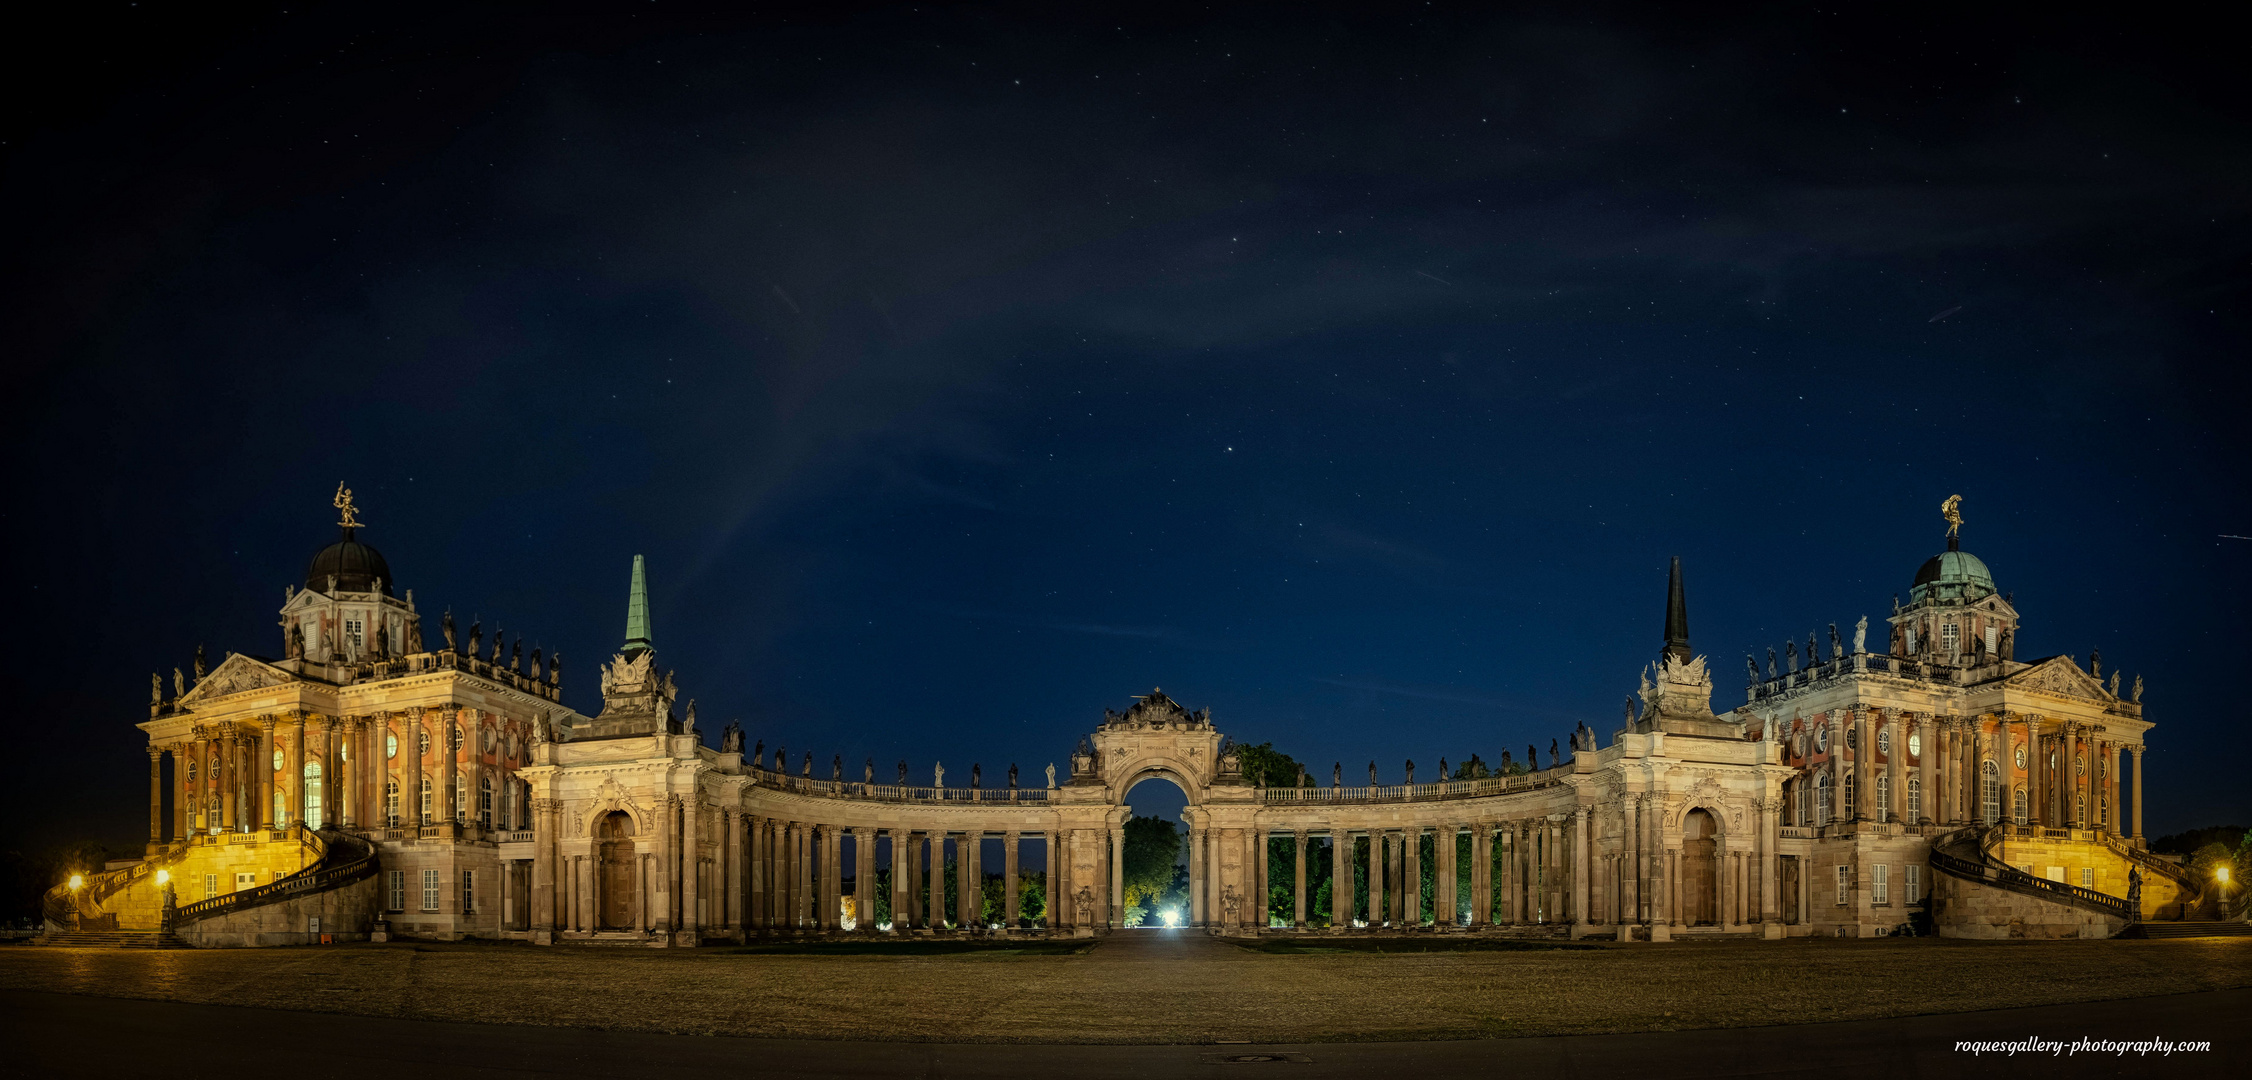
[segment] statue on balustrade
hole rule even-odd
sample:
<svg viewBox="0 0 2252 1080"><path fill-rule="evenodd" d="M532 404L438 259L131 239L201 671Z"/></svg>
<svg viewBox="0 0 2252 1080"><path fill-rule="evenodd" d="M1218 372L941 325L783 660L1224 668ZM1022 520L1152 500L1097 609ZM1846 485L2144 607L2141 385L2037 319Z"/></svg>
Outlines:
<svg viewBox="0 0 2252 1080"><path fill-rule="evenodd" d="M874 770L872 754L864 760L864 770L863 785L873 785Z"/></svg>
<svg viewBox="0 0 2252 1080"><path fill-rule="evenodd" d="M942 761L934 762L934 788L944 789L945 768Z"/></svg>
<svg viewBox="0 0 2252 1080"><path fill-rule="evenodd" d="M1012 762L1008 768L1007 776L1008 788L1013 791L1018 788L1018 768L1016 764Z"/></svg>
<svg viewBox="0 0 2252 1080"><path fill-rule="evenodd" d="M471 658L475 657L482 641L481 620L472 622L467 641L467 647L463 654Z"/></svg>
<svg viewBox="0 0 2252 1080"><path fill-rule="evenodd" d="M1413 786L1415 782L1415 762L1411 759L1407 759L1405 763L1405 784L1409 786Z"/></svg>
<svg viewBox="0 0 2252 1080"><path fill-rule="evenodd" d="M981 788L981 764L973 763L970 786L973 790Z"/></svg>
<svg viewBox="0 0 2252 1080"><path fill-rule="evenodd" d="M1341 788L1341 761L1333 763L1333 788Z"/></svg>

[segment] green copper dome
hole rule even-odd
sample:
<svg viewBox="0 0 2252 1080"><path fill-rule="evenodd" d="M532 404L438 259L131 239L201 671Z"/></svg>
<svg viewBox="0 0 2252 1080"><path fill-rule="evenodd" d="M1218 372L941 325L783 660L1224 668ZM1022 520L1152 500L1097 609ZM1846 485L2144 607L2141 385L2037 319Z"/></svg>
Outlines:
<svg viewBox="0 0 2252 1080"><path fill-rule="evenodd" d="M1971 554L1957 550L1950 550L1935 555L1925 562L1917 572L1910 593L1912 600L1931 598L1962 601L1973 601L1993 594L1998 591L1987 565Z"/></svg>

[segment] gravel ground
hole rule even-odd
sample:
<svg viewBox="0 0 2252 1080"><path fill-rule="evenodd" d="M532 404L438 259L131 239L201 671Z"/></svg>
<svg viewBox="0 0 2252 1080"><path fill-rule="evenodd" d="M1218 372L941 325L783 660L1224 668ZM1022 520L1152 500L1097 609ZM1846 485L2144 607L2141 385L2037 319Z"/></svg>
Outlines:
<svg viewBox="0 0 2252 1080"><path fill-rule="evenodd" d="M1973 942L1926 939L1747 941L1610 946L1590 950L1387 954L1266 955L1207 939L1135 934L1068 955L804 956L496 944L404 944L203 951L152 951L20 947L0 949L0 988L445 1020L720 1035L895 1041L1155 1043L1423 1040L1759 1026L2103 1000L2252 986L2252 938L2155 941Z"/></svg>

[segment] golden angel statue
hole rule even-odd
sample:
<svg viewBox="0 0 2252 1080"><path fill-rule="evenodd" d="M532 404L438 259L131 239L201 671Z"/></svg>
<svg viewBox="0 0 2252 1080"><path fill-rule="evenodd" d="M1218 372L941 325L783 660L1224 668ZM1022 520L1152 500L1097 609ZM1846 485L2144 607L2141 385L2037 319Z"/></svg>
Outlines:
<svg viewBox="0 0 2252 1080"><path fill-rule="evenodd" d="M340 481L332 504L341 511L342 518L338 525L347 528L356 528L361 524L356 517L356 509L353 504L353 493Z"/></svg>
<svg viewBox="0 0 2252 1080"><path fill-rule="evenodd" d="M1959 508L1963 497L1957 494L1949 496L1942 504L1941 509L1942 515L1949 525L1947 536L1950 540L1957 538L1962 519Z"/></svg>

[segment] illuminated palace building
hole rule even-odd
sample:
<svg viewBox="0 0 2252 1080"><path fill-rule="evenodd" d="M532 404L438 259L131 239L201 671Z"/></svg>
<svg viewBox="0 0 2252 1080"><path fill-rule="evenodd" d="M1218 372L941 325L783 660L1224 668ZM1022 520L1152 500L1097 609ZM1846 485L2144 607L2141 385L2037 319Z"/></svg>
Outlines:
<svg viewBox="0 0 2252 1080"><path fill-rule="evenodd" d="M1660 941L1700 936L1879 935L1926 918L1942 934L1979 937L2103 937L2196 910L2204 898L2180 868L2142 851L2140 759L2148 732L2139 690L2067 656L2017 659L2018 612L1981 561L1949 543L1922 565L1872 653L1867 623L1748 662L1746 704L1716 715L1706 659L1693 653L1678 562L1668 588L1662 648L1609 738L1588 727L1540 760L1392 784L1251 777L1210 717L1155 691L1103 719L1043 777L892 774L753 747L731 726L710 746L656 655L640 558L633 559L624 641L600 669L601 709L585 716L563 703L560 659L443 618L435 633L360 529L342 489L343 536L314 555L301 589L285 590L277 659L240 653L153 687L147 720L150 833L146 859L49 893L50 940L106 934L208 946L398 937L685 945L774 934L1105 934L1128 922L1121 857L1129 791L1144 778L1168 778L1187 794L1188 924L1217 934L1446 932ZM1327 911L1308 906L1308 868L1333 883ZM1030 855L1048 870L1028 894L1018 878Z"/></svg>

